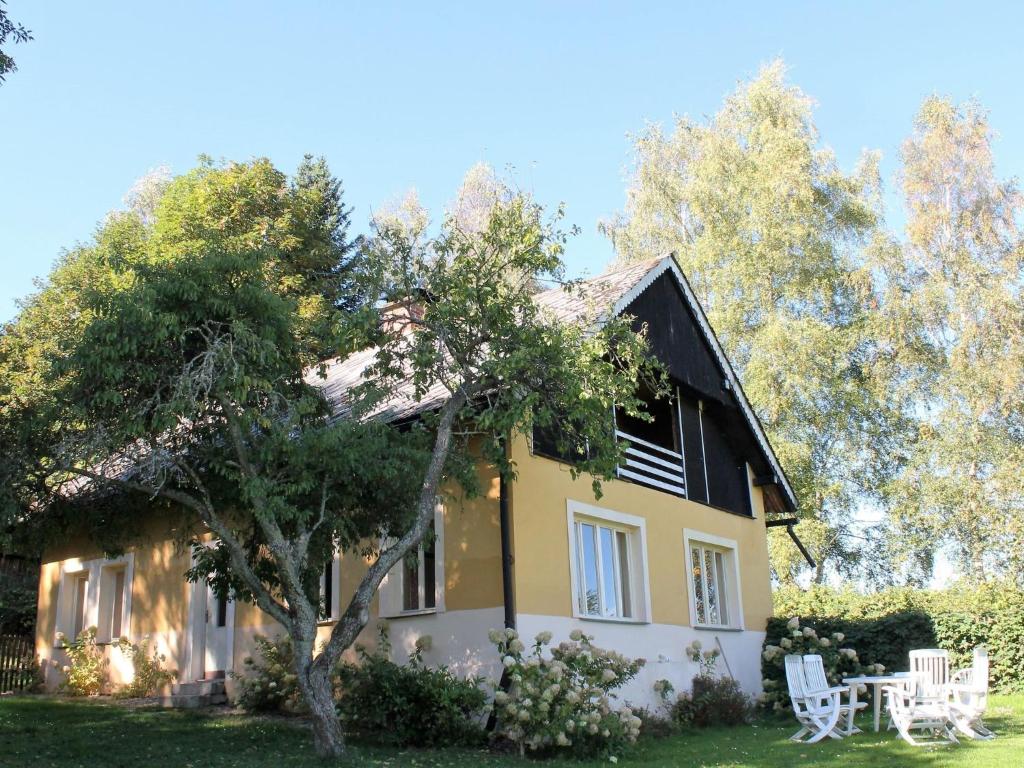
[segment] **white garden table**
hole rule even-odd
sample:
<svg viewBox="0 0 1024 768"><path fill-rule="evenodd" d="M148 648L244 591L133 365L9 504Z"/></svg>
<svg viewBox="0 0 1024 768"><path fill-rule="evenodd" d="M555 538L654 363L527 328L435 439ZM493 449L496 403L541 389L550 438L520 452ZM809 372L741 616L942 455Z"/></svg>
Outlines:
<svg viewBox="0 0 1024 768"><path fill-rule="evenodd" d="M851 687L851 704L856 704L857 686L862 684L873 686L873 728L875 732L880 732L881 717L882 687L886 685L906 685L914 683L914 679L910 673L895 673L887 675L868 675L843 678L843 683Z"/></svg>

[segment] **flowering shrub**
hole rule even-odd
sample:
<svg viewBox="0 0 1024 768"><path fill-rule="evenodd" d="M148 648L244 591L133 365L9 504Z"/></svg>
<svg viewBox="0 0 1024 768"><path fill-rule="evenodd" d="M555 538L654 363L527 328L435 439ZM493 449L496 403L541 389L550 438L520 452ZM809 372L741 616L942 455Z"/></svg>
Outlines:
<svg viewBox="0 0 1024 768"><path fill-rule="evenodd" d="M690 691L681 693L673 700L674 687L668 680L659 680L654 685L654 690L666 704L667 719L677 727L705 727L717 725L738 725L747 721L751 708L750 700L743 692L736 680L731 677L718 676L716 668L720 653L718 649L704 651L698 639L685 648L685 653L690 660L699 665L699 672L693 679Z"/></svg>
<svg viewBox="0 0 1024 768"><path fill-rule="evenodd" d="M123 687L117 693L118 697L135 698L150 696L176 678L178 672L162 668L167 658L155 651L151 654L149 648L149 636L145 636L139 644L134 644L124 637L118 639L117 646L120 651L131 658L134 671L132 682Z"/></svg>
<svg viewBox="0 0 1024 768"><path fill-rule="evenodd" d="M337 684L338 714L348 731L378 742L396 746L449 746L481 743L484 738L483 719L488 710L487 697L477 678L460 679L444 666L434 669L423 664L422 655L430 649L431 641L429 635L418 639L408 664L400 665L391 661L387 625L380 623L378 648L373 653L359 646L357 663L344 663L340 666Z"/></svg>
<svg viewBox="0 0 1024 768"><path fill-rule="evenodd" d="M241 674L230 673L238 682L238 704L248 712L277 711L291 713L297 713L306 710L298 688L297 677L293 671L293 647L287 635L273 640L257 634L254 641L257 647L258 659L249 656L243 659L244 670Z"/></svg>
<svg viewBox="0 0 1024 768"><path fill-rule="evenodd" d="M538 634L529 652L515 630L491 630L489 637L498 649L510 683L509 691L496 690L494 696L498 725L497 732L517 745L522 755L527 750L566 750L581 756L603 754L612 757L637 739L641 722L629 707L613 708L614 691L632 679L645 663L643 659L630 660L618 653L604 650L592 645L591 638L576 629L570 635L570 640L550 649L550 658L543 653L553 637L549 631Z"/></svg>
<svg viewBox="0 0 1024 768"><path fill-rule="evenodd" d="M827 678L831 685L840 685L842 678L865 674L883 674L886 670L882 664L862 664L858 652L847 644L845 635L840 631L822 637L814 627L801 624L799 617L794 617L785 622L779 636L774 638L769 632L762 654L763 693L760 700L763 705L778 711L790 707L790 703L785 673L784 659L787 654L819 654L822 658Z"/></svg>
<svg viewBox="0 0 1024 768"><path fill-rule="evenodd" d="M65 678L60 687L62 691L74 696L98 696L107 686L107 667L109 663L96 642L96 627L91 627L84 630L70 644L63 633L58 633L57 638L69 659L69 663L61 668ZM57 666L56 659L52 665Z"/></svg>
<svg viewBox="0 0 1024 768"><path fill-rule="evenodd" d="M1012 580L979 584L958 583L942 590L924 590L905 587L890 588L868 594L818 585L809 588L783 587L773 592L776 613L782 616L813 616L816 628L844 632L848 643L857 648L862 658L883 663L891 670L905 670L909 664L908 651L915 648L943 648L951 653L951 666L958 668L970 666L973 648L982 644L989 649L991 690L1005 693L1024 692L1024 589ZM769 635L776 633L785 620L772 619L767 626Z"/></svg>

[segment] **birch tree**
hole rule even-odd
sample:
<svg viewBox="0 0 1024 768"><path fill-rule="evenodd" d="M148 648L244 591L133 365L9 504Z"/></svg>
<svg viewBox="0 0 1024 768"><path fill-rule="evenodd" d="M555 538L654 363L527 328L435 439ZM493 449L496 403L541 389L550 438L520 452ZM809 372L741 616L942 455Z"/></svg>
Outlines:
<svg viewBox="0 0 1024 768"><path fill-rule="evenodd" d="M861 540L853 516L863 500L873 497L898 464L899 412L888 406L872 329L874 288L861 251L876 235L879 215L877 157L868 153L853 173L842 172L832 152L822 146L813 121L811 98L785 81L784 65L777 61L765 66L754 79L740 84L718 113L703 122L681 116L669 133L653 125L637 138L625 212L603 226L622 261L647 258L652 254L674 251L710 318L801 501L800 534L820 563L814 578L823 579L828 565L847 571L855 565ZM785 536L772 534L771 545L774 571L784 580L793 578L802 566L801 557Z"/></svg>
<svg viewBox="0 0 1024 768"><path fill-rule="evenodd" d="M884 314L887 336L894 349L900 387L914 403L915 433L907 466L889 487L892 500L890 536L895 555L912 571L927 577L936 551L945 548L960 571L975 580L1024 573L1024 410L1024 245L1020 228L1023 200L1016 183L996 177L992 152L992 133L985 113L975 101L961 106L934 96L923 103L915 119L913 133L902 146L900 179L907 218L905 238L891 241L875 251L876 266L885 279Z"/></svg>

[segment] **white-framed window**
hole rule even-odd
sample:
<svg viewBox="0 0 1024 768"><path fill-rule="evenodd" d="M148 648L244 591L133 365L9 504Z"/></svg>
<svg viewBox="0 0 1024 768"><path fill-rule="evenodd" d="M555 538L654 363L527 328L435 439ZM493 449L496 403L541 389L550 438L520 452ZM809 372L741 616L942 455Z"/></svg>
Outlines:
<svg viewBox="0 0 1024 768"><path fill-rule="evenodd" d="M74 558L62 562L57 605L56 630L64 635L70 643L84 630L96 626L97 643L113 642L129 634L134 556L130 553L117 559L96 559L85 561ZM61 643L55 637L55 646Z"/></svg>
<svg viewBox="0 0 1024 768"><path fill-rule="evenodd" d="M70 592L71 610L69 637L73 640L87 627L89 571L81 571L69 575L67 585Z"/></svg>
<svg viewBox="0 0 1024 768"><path fill-rule="evenodd" d="M645 522L643 518L616 512L569 500L567 504L567 518L569 541L569 555L574 617L614 621L648 622L650 614Z"/></svg>
<svg viewBox="0 0 1024 768"><path fill-rule="evenodd" d="M320 593L321 597L320 612L320 621L325 622L337 621L340 617L340 553L336 550L332 557L326 563L320 578Z"/></svg>
<svg viewBox="0 0 1024 768"><path fill-rule="evenodd" d="M442 505L439 501L435 508L435 518L415 554L405 559L391 570L383 580L379 590L380 616L393 618L408 615L431 613L444 610L444 513Z"/></svg>
<svg viewBox="0 0 1024 768"><path fill-rule="evenodd" d="M97 627L97 641L102 642L112 642L129 633L126 619L128 612L129 589L127 587L127 566L123 563L108 565L101 565Z"/></svg>
<svg viewBox="0 0 1024 768"><path fill-rule="evenodd" d="M696 627L705 627L743 629L743 622L740 589L738 547L736 541L695 531L684 530L685 560L687 568L691 624Z"/></svg>

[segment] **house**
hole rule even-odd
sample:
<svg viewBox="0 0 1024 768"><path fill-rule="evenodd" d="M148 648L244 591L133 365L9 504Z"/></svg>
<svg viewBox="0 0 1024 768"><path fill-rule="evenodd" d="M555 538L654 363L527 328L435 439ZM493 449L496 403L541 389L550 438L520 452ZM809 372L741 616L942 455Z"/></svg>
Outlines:
<svg viewBox="0 0 1024 768"><path fill-rule="evenodd" d="M654 681L665 678L684 690L697 670L682 650L694 639L722 651L721 665L750 693L760 692L760 653L772 604L766 526L796 508L795 496L703 312L673 256L616 268L588 281L581 295L556 289L539 294L538 301L566 322L578 320L591 301L647 323L652 352L662 360L671 378L672 398L650 401L651 423L613 414L617 438L628 442L628 458L595 501L588 479L572 480L569 467L545 434L511 436L509 449L519 475L505 484L491 466L478 466L485 494L437 505L434 541L421 547L417 564L396 566L380 587L364 642L371 643L378 619L388 619L395 654L409 653L419 635L432 636L427 662L447 664L460 673L495 674L498 659L487 638L489 629L513 623L526 638L546 629L559 639L580 628L600 645L649 662L623 695L634 704L652 704ZM41 570L37 646L41 658L60 660L58 632L70 636L96 625L99 641L148 635L186 682L214 678L240 670L256 635L279 632L273 620L252 605L216 599L205 586L184 581L191 553L177 549L170 521L155 514L146 522L148 543L112 560L75 535L45 554ZM340 612L366 564L358 555L344 555L331 562L323 575L324 634ZM364 353L331 363L323 385L329 398L339 398L356 382L373 356ZM430 392L424 400L391 403L392 417L405 418L430 405ZM111 677L116 683L132 673L126 659L111 645ZM48 685L59 682L59 670L48 670Z"/></svg>

